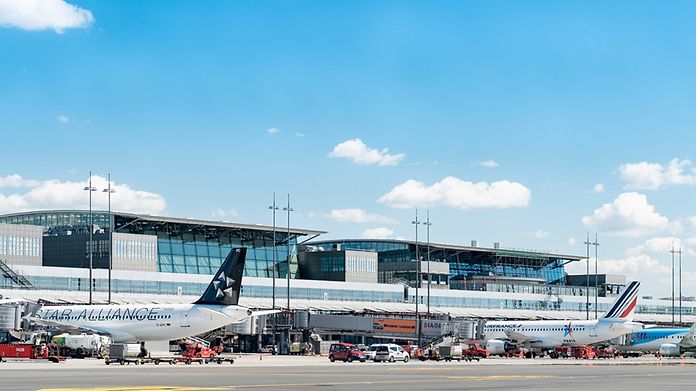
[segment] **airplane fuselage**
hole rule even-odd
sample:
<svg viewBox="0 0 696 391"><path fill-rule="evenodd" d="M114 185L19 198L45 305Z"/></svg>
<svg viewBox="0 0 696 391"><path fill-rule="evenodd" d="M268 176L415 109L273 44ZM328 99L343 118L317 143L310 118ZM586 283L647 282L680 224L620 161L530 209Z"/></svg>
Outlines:
<svg viewBox="0 0 696 391"><path fill-rule="evenodd" d="M517 335L525 337L531 347L542 349L550 349L560 346L576 346L587 345L609 340L629 333L634 331L630 323L602 320L586 320L584 321L489 321L484 328L484 340L508 340L524 344L526 341L515 341Z"/></svg>
<svg viewBox="0 0 696 391"><path fill-rule="evenodd" d="M170 304L166 305L88 305L44 306L36 313L35 317L44 320L90 330L110 335L115 342L124 343L157 340L171 340L199 334L230 324L240 322L249 316L251 312L248 308L234 305L190 304Z"/></svg>
<svg viewBox="0 0 696 391"><path fill-rule="evenodd" d="M636 332L633 334L630 341L626 344L618 347L619 351L630 351L651 352L655 352L659 351L661 346L665 344L679 344L685 336L687 336L689 332L689 328L654 328Z"/></svg>

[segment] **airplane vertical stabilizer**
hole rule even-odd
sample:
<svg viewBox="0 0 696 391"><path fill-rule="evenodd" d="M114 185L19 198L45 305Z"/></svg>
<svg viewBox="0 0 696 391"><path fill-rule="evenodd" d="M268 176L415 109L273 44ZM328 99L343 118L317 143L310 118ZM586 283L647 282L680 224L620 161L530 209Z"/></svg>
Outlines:
<svg viewBox="0 0 696 391"><path fill-rule="evenodd" d="M200 299L193 304L237 305L239 300L246 253L247 248L233 248L228 255L213 279Z"/></svg>
<svg viewBox="0 0 696 391"><path fill-rule="evenodd" d="M636 281L631 281L624 291L612 305L609 311L602 316L602 319L631 320L637 303L637 299L639 290L640 282Z"/></svg>

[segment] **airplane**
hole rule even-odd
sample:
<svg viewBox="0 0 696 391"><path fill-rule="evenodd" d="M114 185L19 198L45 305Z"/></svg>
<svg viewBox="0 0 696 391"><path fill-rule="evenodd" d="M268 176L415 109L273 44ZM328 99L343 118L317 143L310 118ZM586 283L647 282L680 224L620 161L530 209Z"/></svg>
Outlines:
<svg viewBox="0 0 696 391"><path fill-rule="evenodd" d="M154 340L174 340L196 335L234 323L240 322L249 317L271 314L280 311L253 311L249 308L238 305L246 253L246 248L234 248L230 252L201 297L193 304L156 304L138 305L134 304L116 305L77 305L43 306L33 315L24 318L36 323L62 329L92 332L110 336L115 343L142 343Z"/></svg>
<svg viewBox="0 0 696 391"><path fill-rule="evenodd" d="M526 357L531 358L538 354L544 355L547 351L552 358L557 358L559 354L552 349L562 346L581 346L609 340L642 329L644 325L631 321L637 301L637 297L640 283L633 280L613 304L609 311L597 320L571 321L550 320L534 321L490 321L484 327L484 339L486 343L486 347L492 355L501 355L520 347L527 349Z"/></svg>
<svg viewBox="0 0 696 391"><path fill-rule="evenodd" d="M650 328L632 334L628 344L616 347L620 352L658 352L662 356L666 356L670 357L696 353L696 339L695 335L696 329L696 323L694 323L691 328Z"/></svg>

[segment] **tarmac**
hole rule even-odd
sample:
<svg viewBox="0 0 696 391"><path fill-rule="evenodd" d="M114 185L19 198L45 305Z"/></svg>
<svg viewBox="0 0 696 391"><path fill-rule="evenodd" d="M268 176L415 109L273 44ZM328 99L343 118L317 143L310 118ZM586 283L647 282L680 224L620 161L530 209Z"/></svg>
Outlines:
<svg viewBox="0 0 696 391"><path fill-rule="evenodd" d="M241 355L234 364L120 365L105 365L103 361L94 359L79 360L75 359L60 363L40 361L0 362L0 390L85 391L178 391L254 389L275 390L331 389L336 390L478 390L511 388L524 390L601 389L624 390L679 390L692 389L696 378L696 358L658 360L651 356L628 359L593 360L511 359L492 358L476 362L460 362L358 363L330 363L326 357L305 357L258 355Z"/></svg>

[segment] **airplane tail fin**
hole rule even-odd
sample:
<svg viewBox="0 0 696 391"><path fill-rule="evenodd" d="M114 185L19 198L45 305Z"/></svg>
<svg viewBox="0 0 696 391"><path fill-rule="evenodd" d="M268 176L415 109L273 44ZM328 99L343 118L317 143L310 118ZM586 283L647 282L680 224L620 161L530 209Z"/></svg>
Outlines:
<svg viewBox="0 0 696 391"><path fill-rule="evenodd" d="M246 248L233 248L227 256L204 293L194 304L236 305L238 304L246 254Z"/></svg>
<svg viewBox="0 0 696 391"><path fill-rule="evenodd" d="M621 295L616 300L612 305L609 311L602 316L602 319L623 320L631 320L636 306L640 282L632 280Z"/></svg>

